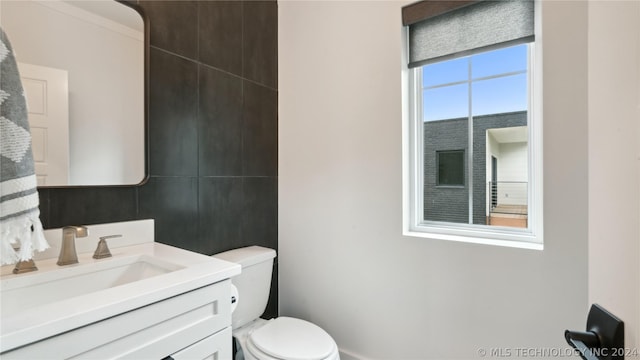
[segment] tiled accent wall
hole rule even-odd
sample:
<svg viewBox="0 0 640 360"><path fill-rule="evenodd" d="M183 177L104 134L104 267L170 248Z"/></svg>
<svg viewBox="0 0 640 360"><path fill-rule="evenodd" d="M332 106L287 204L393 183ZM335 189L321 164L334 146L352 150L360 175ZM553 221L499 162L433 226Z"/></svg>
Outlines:
<svg viewBox="0 0 640 360"><path fill-rule="evenodd" d="M150 22L149 159L149 180L142 186L40 189L41 218L46 229L73 224L90 224L150 218L155 219L156 241L208 255L230 249L254 244L277 249L277 2L269 1L139 1ZM265 316L277 316L277 268L276 264L270 300Z"/></svg>

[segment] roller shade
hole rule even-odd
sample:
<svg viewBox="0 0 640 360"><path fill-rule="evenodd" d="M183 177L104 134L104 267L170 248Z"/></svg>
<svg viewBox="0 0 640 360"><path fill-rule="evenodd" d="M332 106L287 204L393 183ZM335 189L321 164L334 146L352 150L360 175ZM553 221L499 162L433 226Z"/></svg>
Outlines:
<svg viewBox="0 0 640 360"><path fill-rule="evenodd" d="M427 1L407 6L403 11L403 23L409 26L409 67L416 67L435 62L466 55L479 50L485 50L534 41L534 0L479 1L471 3L467 1ZM416 11L424 13L422 20L415 20L421 16ZM438 13L434 8L444 9Z"/></svg>

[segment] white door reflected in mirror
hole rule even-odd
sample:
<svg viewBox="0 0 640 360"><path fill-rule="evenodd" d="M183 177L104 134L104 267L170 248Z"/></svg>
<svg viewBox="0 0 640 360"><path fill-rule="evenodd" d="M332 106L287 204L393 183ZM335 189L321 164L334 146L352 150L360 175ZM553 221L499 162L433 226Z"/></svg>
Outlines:
<svg viewBox="0 0 640 360"><path fill-rule="evenodd" d="M19 70L26 98L30 129L32 137L32 146L36 177L39 186L45 186L49 184L69 184L69 132L68 109L68 76L67 71L23 63L18 63Z"/></svg>
<svg viewBox="0 0 640 360"><path fill-rule="evenodd" d="M145 177L144 64L144 24L141 15L133 8L112 0L73 1L49 0L0 0L0 22L11 41L18 61L28 102L36 168L44 173L38 176L41 186L128 185L140 183ZM61 129L55 128L49 118L54 110L64 107L63 102L68 103L68 124ZM43 68L52 73L59 71L67 74L66 94L60 94L61 87L42 74ZM64 152L68 163L68 170L64 170ZM29 65L34 65L39 73L33 74ZM66 145L61 143L68 138Z"/></svg>

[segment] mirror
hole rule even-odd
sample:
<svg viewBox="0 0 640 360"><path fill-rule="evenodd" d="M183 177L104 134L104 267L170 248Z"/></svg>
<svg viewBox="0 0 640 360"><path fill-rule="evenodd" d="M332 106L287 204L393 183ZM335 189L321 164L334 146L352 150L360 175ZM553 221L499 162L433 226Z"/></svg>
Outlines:
<svg viewBox="0 0 640 360"><path fill-rule="evenodd" d="M33 150L38 185L48 187L100 185L131 185L141 183L146 175L146 139L145 57L147 32L145 21L137 8L112 0L0 0L0 23L12 43L27 98Z"/></svg>

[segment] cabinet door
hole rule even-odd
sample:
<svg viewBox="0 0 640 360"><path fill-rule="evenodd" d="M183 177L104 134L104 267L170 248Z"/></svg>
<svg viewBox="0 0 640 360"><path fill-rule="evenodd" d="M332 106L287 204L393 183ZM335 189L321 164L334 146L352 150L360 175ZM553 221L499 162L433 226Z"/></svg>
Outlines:
<svg viewBox="0 0 640 360"><path fill-rule="evenodd" d="M232 342L231 327L227 327L227 328L196 343L171 355L170 358L176 360L196 359L219 360L227 360L232 359Z"/></svg>

